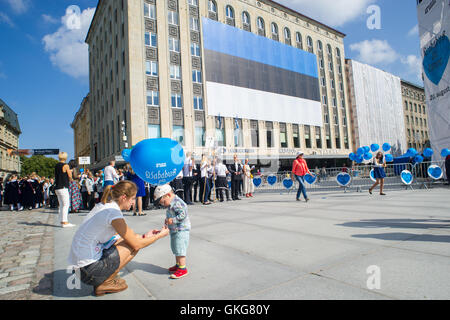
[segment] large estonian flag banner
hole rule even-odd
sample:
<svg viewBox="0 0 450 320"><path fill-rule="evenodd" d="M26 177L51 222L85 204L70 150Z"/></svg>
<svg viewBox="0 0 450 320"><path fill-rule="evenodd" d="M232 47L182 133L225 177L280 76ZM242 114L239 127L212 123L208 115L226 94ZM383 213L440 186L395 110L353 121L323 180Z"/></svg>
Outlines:
<svg viewBox="0 0 450 320"><path fill-rule="evenodd" d="M316 55L304 51L258 35L205 18L202 18L206 82L207 104L208 115L215 116L293 123L316 126L322 126L322 110L321 106Z"/></svg>

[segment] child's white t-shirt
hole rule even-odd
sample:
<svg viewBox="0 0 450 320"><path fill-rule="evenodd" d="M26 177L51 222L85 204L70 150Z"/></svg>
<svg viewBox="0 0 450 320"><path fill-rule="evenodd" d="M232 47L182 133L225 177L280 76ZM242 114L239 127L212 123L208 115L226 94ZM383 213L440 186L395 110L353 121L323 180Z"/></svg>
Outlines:
<svg viewBox="0 0 450 320"><path fill-rule="evenodd" d="M97 261L102 257L103 245L106 243L117 233L111 224L112 221L118 219L123 219L123 215L117 203L113 201L113 202L105 204L100 203L95 206L82 223L74 236L68 260L70 265L75 268L81 268Z"/></svg>

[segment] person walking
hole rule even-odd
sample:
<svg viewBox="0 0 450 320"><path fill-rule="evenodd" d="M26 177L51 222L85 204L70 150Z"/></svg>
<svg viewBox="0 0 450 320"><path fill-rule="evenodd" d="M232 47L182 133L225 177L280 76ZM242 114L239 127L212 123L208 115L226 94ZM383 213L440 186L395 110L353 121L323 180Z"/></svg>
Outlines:
<svg viewBox="0 0 450 320"><path fill-rule="evenodd" d="M243 167L244 177L244 193L247 198L252 197L253 197L254 187L254 185L252 181L251 168L249 164L249 159L245 159L245 163Z"/></svg>
<svg viewBox="0 0 450 320"><path fill-rule="evenodd" d="M192 199L192 191L193 177L194 159L192 155L193 154L189 152L186 156L184 163L183 170L183 179L182 179L184 190L184 200L187 205L191 205L193 204Z"/></svg>
<svg viewBox="0 0 450 320"><path fill-rule="evenodd" d="M383 191L384 183L384 179L386 176L384 169L386 166L386 164L384 156L382 152L378 152L375 157L373 162L374 168L374 177L376 181L369 190L369 192L371 195L373 190L379 183L380 187L380 195L386 195Z"/></svg>
<svg viewBox="0 0 450 320"><path fill-rule="evenodd" d="M302 193L307 203L309 200L308 196L307 196L305 184L304 177L307 173L311 174L306 162L303 158L303 152L299 152L297 155L296 160L293 161L292 176L291 178L294 182L295 180L299 182L299 188L297 192L296 199L297 201L301 201L300 197Z"/></svg>
<svg viewBox="0 0 450 320"><path fill-rule="evenodd" d="M224 196L223 194L225 191L226 195L227 201L231 201L229 192L228 187L227 174L229 174L229 171L228 171L224 160L223 162L218 159L217 158L217 163L215 167L215 171L217 179L216 180L216 192L220 202L224 202Z"/></svg>
<svg viewBox="0 0 450 320"><path fill-rule="evenodd" d="M160 230L152 230L143 235L138 235L127 225L122 212L130 209L136 200L137 187L133 182L124 180L117 183L114 187L110 186L105 188L102 200L88 215L75 234L72 243L68 259L70 265L80 276L80 280L84 283L94 287L94 294L97 296L124 291L128 288L126 281L118 277L118 273L137 255L140 250L167 236L169 232L168 228L164 227Z"/></svg>
<svg viewBox="0 0 450 320"><path fill-rule="evenodd" d="M237 155L234 155L234 163L229 166L228 170L231 174L231 179L232 187L231 185L232 195L232 199L235 200L241 200L238 195L239 195L240 181L241 183L242 177L242 166L238 160Z"/></svg>
<svg viewBox="0 0 450 320"><path fill-rule="evenodd" d="M202 155L202 161L200 165L200 198L203 205L207 205L211 204L208 200L210 189L210 187L208 177L209 160L208 159L205 155Z"/></svg>
<svg viewBox="0 0 450 320"><path fill-rule="evenodd" d="M75 227L75 225L68 222L68 216L70 204L70 198L69 193L70 181L72 181L72 173L69 166L66 162L68 156L66 152L62 152L58 154L59 162L55 167L55 192L57 196L59 204L59 217L60 223L63 228L71 227Z"/></svg>
<svg viewBox="0 0 450 320"><path fill-rule="evenodd" d="M71 206L71 212L76 213L78 213L82 206L82 198L80 190L79 181L78 179L72 179L69 184L69 191Z"/></svg>

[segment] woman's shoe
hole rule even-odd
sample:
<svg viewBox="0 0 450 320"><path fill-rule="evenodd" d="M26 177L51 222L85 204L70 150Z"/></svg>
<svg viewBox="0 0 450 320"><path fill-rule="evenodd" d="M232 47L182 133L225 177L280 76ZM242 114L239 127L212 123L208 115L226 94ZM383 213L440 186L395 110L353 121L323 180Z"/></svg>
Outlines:
<svg viewBox="0 0 450 320"><path fill-rule="evenodd" d="M123 279L117 279L117 278L103 283L95 288L94 291L96 296L102 296L106 294L107 293L115 293L123 291L127 289L128 287L126 283Z"/></svg>
<svg viewBox="0 0 450 320"><path fill-rule="evenodd" d="M380 195L384 195L383 196L387 194L384 193L380 193Z"/></svg>
<svg viewBox="0 0 450 320"><path fill-rule="evenodd" d="M371 189L367 190L370 192L368 193L372 195L372 190Z"/></svg>

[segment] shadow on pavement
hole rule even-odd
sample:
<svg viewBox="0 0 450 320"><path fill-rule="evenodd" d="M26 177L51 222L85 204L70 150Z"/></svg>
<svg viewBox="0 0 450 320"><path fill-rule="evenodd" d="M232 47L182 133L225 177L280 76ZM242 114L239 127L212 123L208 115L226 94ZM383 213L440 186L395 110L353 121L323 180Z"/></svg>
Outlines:
<svg viewBox="0 0 450 320"><path fill-rule="evenodd" d="M376 219L372 220L363 220L356 222L348 222L341 224L337 225L346 227L367 228L385 228L387 227L394 228L409 229L407 228L416 229L444 228L450 228L450 220L430 219Z"/></svg>
<svg viewBox="0 0 450 320"><path fill-rule="evenodd" d="M365 234L354 235L351 237L360 238L371 238L384 240L403 241L414 241L433 242L437 242L450 243L450 235L429 235L425 234L419 235L420 234L402 233L386 233L382 234L378 234L364 235Z"/></svg>
<svg viewBox="0 0 450 320"><path fill-rule="evenodd" d="M34 293L42 295L50 295L55 297L70 298L76 298L89 297L93 296L93 287L86 285L80 281L76 280L74 276L65 270L56 270L56 271L46 274L39 282L37 286L32 289Z"/></svg>
<svg viewBox="0 0 450 320"><path fill-rule="evenodd" d="M169 275L168 270L167 268L163 268L159 266L151 264L145 263L141 263L133 261L132 261L126 265L127 271L128 269L130 273L135 270L141 270L149 273L156 274L162 274Z"/></svg>
<svg viewBox="0 0 450 320"><path fill-rule="evenodd" d="M32 222L34 223L26 222L18 222L18 224L20 224L30 226L47 226L49 227L62 228L58 225L49 224L38 222Z"/></svg>

